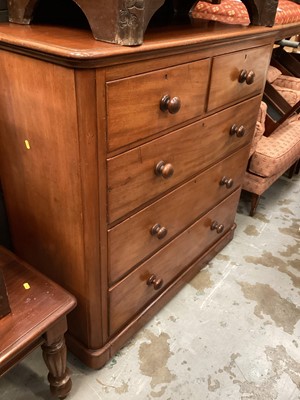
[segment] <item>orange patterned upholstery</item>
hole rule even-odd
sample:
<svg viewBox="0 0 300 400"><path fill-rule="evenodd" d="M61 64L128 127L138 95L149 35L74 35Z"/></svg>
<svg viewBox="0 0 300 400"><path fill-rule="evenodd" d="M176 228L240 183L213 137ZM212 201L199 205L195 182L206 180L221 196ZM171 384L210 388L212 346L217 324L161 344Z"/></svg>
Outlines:
<svg viewBox="0 0 300 400"><path fill-rule="evenodd" d="M289 104L293 107L300 99L300 78L292 76L288 76L284 75L276 68L272 66L269 66L267 77L268 82L272 84L272 85Z"/></svg>
<svg viewBox="0 0 300 400"><path fill-rule="evenodd" d="M288 103L293 106L294 105L300 100L300 91L292 90L291 89L276 85L275 83L273 86Z"/></svg>
<svg viewBox="0 0 300 400"><path fill-rule="evenodd" d="M249 157L255 152L257 145L265 131L265 122L267 110L267 106L265 102L261 102L261 107L260 105L259 113L257 118L255 132L252 140Z"/></svg>
<svg viewBox="0 0 300 400"><path fill-rule="evenodd" d="M250 153L249 164L243 182L242 188L256 196L260 196L266 190L286 171L300 159L300 116L298 115L292 117L271 134L269 137L263 136L266 113L266 105L262 101ZM254 214L255 209L251 209L250 215Z"/></svg>
<svg viewBox="0 0 300 400"><path fill-rule="evenodd" d="M285 124L268 137L262 136L258 143L255 151L251 158L248 171L262 177L270 177L281 171L285 172L300 156L300 121L299 120Z"/></svg>
<svg viewBox="0 0 300 400"><path fill-rule="evenodd" d="M286 88L300 92L300 78L292 76L282 75L281 76L277 78L274 82L277 86Z"/></svg>
<svg viewBox="0 0 300 400"><path fill-rule="evenodd" d="M200 0L193 8L191 12L191 17L194 19L203 19L217 21L229 24L239 24L248 25L250 21L246 7L240 0L222 0L221 4L210 4ZM300 21L300 5L288 0L279 0L275 21L275 24L285 24Z"/></svg>
<svg viewBox="0 0 300 400"><path fill-rule="evenodd" d="M275 80L279 78L282 74L282 73L279 69L275 67L270 65L268 68L267 77L268 82L272 84L273 84Z"/></svg>
<svg viewBox="0 0 300 400"><path fill-rule="evenodd" d="M279 0L276 16L275 20L275 24L286 24L300 21L300 5L288 0Z"/></svg>
<svg viewBox="0 0 300 400"><path fill-rule="evenodd" d="M268 178L264 178L264 179L256 175L246 172L245 174L242 188L248 192L256 194L260 196L261 195L281 176L285 171L280 171L280 172L273 176Z"/></svg>
<svg viewBox="0 0 300 400"><path fill-rule="evenodd" d="M245 6L242 2L235 0L222 0L221 4L211 4L201 1L198 2L193 8L191 14L192 18L197 19L197 18L217 21L230 24L243 24L248 25L250 21L249 20L249 16L247 10Z"/></svg>

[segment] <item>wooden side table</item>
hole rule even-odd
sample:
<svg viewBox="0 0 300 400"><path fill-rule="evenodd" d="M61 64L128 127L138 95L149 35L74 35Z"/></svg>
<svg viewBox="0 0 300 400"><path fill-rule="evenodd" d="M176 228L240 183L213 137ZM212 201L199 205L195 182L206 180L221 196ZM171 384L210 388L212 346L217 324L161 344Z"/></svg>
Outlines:
<svg viewBox="0 0 300 400"><path fill-rule="evenodd" d="M66 366L66 358L67 352L64 337L67 327L66 315L76 306L76 299L63 289L4 248L0 246L0 267L3 271L11 309L11 313L0 319L0 377L35 348L41 344L45 362L49 370L48 378L51 392L59 398L64 398L70 392L72 384L69 372Z"/></svg>

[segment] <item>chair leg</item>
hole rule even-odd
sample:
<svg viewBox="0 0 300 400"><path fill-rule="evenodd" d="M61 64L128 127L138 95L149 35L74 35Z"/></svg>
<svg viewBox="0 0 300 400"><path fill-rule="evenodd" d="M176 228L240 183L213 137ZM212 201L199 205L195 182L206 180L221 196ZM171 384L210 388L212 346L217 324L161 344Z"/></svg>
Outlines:
<svg viewBox="0 0 300 400"><path fill-rule="evenodd" d="M254 193L252 193L251 198L251 207L249 215L252 217L255 214L256 210L258 204L260 199L260 195L258 195Z"/></svg>
<svg viewBox="0 0 300 400"><path fill-rule="evenodd" d="M289 168L288 173L288 178L291 179L296 172L297 168L297 166L298 162L295 163Z"/></svg>
<svg viewBox="0 0 300 400"><path fill-rule="evenodd" d="M296 165L295 172L295 174L299 174L300 168L300 159L299 159Z"/></svg>

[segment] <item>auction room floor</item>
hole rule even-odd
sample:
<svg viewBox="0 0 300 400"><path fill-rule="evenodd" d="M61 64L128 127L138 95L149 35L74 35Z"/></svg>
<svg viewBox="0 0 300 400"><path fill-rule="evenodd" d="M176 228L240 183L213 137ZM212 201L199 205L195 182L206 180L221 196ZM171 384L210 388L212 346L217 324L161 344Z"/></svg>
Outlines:
<svg viewBox="0 0 300 400"><path fill-rule="evenodd" d="M249 196L242 195L236 219L237 227L234 240L142 329L105 367L97 371L89 370L72 355L68 355L68 365L72 372L73 388L68 400L195 400L214 399L300 400L300 176L296 175L292 180L282 177L264 194L254 218L248 217ZM33 354L0 379L0 400L20 400L51 399L46 378L47 372L41 356L41 352L38 348Z"/></svg>

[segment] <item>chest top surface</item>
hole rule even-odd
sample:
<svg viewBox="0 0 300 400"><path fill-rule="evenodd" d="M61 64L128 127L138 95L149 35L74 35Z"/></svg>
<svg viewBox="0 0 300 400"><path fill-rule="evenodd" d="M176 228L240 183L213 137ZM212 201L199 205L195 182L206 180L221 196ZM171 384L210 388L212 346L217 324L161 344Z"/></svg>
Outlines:
<svg viewBox="0 0 300 400"><path fill-rule="evenodd" d="M207 23L203 21L195 25L183 25L154 28L147 30L144 43L139 46L129 47L111 44L95 40L88 29L80 29L50 25L21 25L9 23L3 23L0 27L0 48L16 52L21 52L38 58L49 59L55 63L81 68L90 68L118 63L128 59L137 60L152 57L159 51L181 52L189 49L211 46L225 42L250 41L259 37L268 37L276 39L287 37L299 31L300 24L296 23L275 26L271 28L256 26L247 26L228 25L217 23Z"/></svg>

